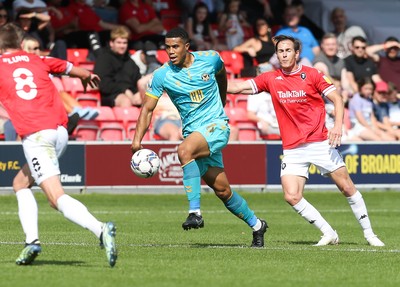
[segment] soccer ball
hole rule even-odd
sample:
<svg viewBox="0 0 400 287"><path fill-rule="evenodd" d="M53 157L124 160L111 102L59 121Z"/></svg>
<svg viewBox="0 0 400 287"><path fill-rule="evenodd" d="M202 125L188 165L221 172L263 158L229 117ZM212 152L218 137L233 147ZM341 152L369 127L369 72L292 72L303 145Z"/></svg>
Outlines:
<svg viewBox="0 0 400 287"><path fill-rule="evenodd" d="M133 155L131 159L131 168L134 173L138 176L142 178L148 178L154 176L158 171L160 164L160 160L157 154L153 151L149 149L143 149L136 151Z"/></svg>

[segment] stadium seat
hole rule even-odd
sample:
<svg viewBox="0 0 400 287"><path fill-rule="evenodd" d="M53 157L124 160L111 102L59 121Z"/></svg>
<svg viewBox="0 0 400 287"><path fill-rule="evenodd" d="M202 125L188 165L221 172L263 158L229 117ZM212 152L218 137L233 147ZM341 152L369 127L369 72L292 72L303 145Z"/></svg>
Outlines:
<svg viewBox="0 0 400 287"><path fill-rule="evenodd" d="M99 123L96 121L91 121L81 120L78 124L73 133L73 137L78 141L93 141L97 140L98 136L99 128Z"/></svg>
<svg viewBox="0 0 400 287"><path fill-rule="evenodd" d="M156 54L156 58L159 63L163 64L169 61L169 57L166 51L164 50L157 50Z"/></svg>
<svg viewBox="0 0 400 287"><path fill-rule="evenodd" d="M234 107L234 100L236 96L235 94L227 94L226 99L226 107L230 108Z"/></svg>
<svg viewBox="0 0 400 287"><path fill-rule="evenodd" d="M78 92L82 92L83 94L84 90L83 85L80 79L78 78L66 76L61 77L61 79L62 82L65 90L66 91L70 93L75 97ZM98 89L96 88L91 88L89 84L87 87L87 91L90 92L94 91L98 91Z"/></svg>
<svg viewBox="0 0 400 287"><path fill-rule="evenodd" d="M134 136L135 135L137 122L135 122L131 121L133 122L128 122L126 126L126 133L127 139L132 140ZM142 140L145 141L149 141L151 140L150 131L150 127L149 129L145 134Z"/></svg>
<svg viewBox="0 0 400 287"><path fill-rule="evenodd" d="M101 106L97 108L99 110L99 114L96 119L99 123L99 130L97 140L114 141L118 141L125 140L126 136L125 132L125 128L122 121L116 119L115 115L112 108L107 106Z"/></svg>
<svg viewBox="0 0 400 287"><path fill-rule="evenodd" d="M238 129L238 140L241 141L254 141L259 139L259 134L258 129L254 123L249 121L245 122L245 121L241 122L237 122L236 125L236 126Z"/></svg>
<svg viewBox="0 0 400 287"><path fill-rule="evenodd" d="M123 122L125 125L129 122L136 122L139 116L140 112L140 108L133 106L131 107L124 107L126 108L120 107L113 107L113 111L116 119Z"/></svg>
<svg viewBox="0 0 400 287"><path fill-rule="evenodd" d="M230 75L230 78L239 78L242 70L244 67L244 61L243 57L241 53L228 50L220 51L220 55L223 60L225 64L226 70L228 75Z"/></svg>
<svg viewBox="0 0 400 287"><path fill-rule="evenodd" d="M234 107L237 107L245 109L247 112L247 105L248 95L242 94L237 94L234 100Z"/></svg>
<svg viewBox="0 0 400 287"><path fill-rule="evenodd" d="M248 120L247 114L247 110L244 109L239 107L229 107L225 106L225 111L232 125L236 125L236 123L241 122L247 122Z"/></svg>
<svg viewBox="0 0 400 287"><path fill-rule="evenodd" d="M91 61L87 61L83 62L79 62L78 66L81 68L87 69L88 70L92 72L94 69L95 62Z"/></svg>
<svg viewBox="0 0 400 287"><path fill-rule="evenodd" d="M278 134L271 134L261 135L260 133L260 138L263 140L281 140L281 136Z"/></svg>
<svg viewBox="0 0 400 287"><path fill-rule="evenodd" d="M85 93L81 92L76 92L75 97L81 106L86 107L97 107L101 106L101 97L100 92L96 91L92 91L94 92L89 92Z"/></svg>
<svg viewBox="0 0 400 287"><path fill-rule="evenodd" d="M86 48L68 48L67 51L67 60L77 66L79 66L79 63L83 62L87 62L87 59L89 54L89 50Z"/></svg>

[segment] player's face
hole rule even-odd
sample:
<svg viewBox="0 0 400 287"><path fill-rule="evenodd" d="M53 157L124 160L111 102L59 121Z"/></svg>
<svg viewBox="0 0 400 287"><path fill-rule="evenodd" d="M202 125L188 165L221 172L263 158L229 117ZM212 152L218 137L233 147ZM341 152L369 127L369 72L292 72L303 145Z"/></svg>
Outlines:
<svg viewBox="0 0 400 287"><path fill-rule="evenodd" d="M128 39L122 38L116 38L115 40L111 40L110 43L110 47L113 52L117 54L121 55L125 54L128 48Z"/></svg>
<svg viewBox="0 0 400 287"><path fill-rule="evenodd" d="M165 39L166 51L169 57L171 62L175 65L181 67L183 66L187 56L189 47L189 43L185 43L181 38L177 37L173 38L167 38Z"/></svg>
<svg viewBox="0 0 400 287"><path fill-rule="evenodd" d="M290 71L296 66L297 60L299 56L299 51L295 51L293 42L289 40L284 40L280 42L279 43L277 49L277 55L281 68L286 71Z"/></svg>

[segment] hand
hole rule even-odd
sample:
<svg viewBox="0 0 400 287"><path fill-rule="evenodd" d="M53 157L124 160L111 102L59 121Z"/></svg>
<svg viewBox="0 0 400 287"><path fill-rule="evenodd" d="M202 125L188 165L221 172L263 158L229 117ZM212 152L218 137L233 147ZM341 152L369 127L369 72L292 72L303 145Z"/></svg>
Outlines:
<svg viewBox="0 0 400 287"><path fill-rule="evenodd" d="M138 143L132 142L131 149L133 155L136 151L137 151L144 148L143 147L141 144L142 143Z"/></svg>
<svg viewBox="0 0 400 287"><path fill-rule="evenodd" d="M97 88L100 82L100 77L96 74L90 74L90 77L83 79L81 79L84 90L84 94L85 92L86 94L87 88L88 83L92 89Z"/></svg>
<svg viewBox="0 0 400 287"><path fill-rule="evenodd" d="M342 129L335 126L330 130L328 132L329 145L334 148L339 146L341 145Z"/></svg>

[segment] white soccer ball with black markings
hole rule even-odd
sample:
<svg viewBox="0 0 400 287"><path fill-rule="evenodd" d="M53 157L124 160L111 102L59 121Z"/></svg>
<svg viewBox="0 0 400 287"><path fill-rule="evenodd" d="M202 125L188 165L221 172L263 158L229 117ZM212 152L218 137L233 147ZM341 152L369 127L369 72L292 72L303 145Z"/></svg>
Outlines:
<svg viewBox="0 0 400 287"><path fill-rule="evenodd" d="M134 173L138 176L142 178L148 178L153 176L158 172L160 165L160 160L157 154L153 151L149 149L143 149L136 151L133 155L131 159L131 168Z"/></svg>

